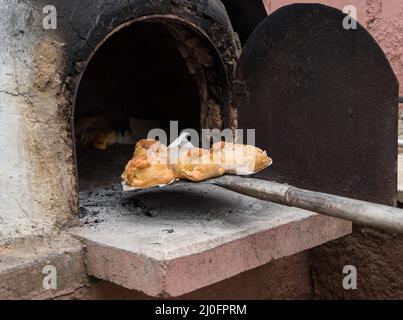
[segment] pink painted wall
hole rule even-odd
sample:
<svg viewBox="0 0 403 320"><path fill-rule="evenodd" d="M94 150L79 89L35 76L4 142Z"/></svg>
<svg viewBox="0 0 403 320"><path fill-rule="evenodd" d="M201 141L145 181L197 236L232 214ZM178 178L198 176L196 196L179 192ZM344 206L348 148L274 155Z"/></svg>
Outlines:
<svg viewBox="0 0 403 320"><path fill-rule="evenodd" d="M353 5L357 7L357 15L358 20L374 37L378 42L386 54L399 80L400 86L400 95L403 96L403 0L319 0L315 1L293 0L263 0L267 9L268 13L272 12L285 5L296 3L311 3L313 2L320 3L340 9L347 5Z"/></svg>

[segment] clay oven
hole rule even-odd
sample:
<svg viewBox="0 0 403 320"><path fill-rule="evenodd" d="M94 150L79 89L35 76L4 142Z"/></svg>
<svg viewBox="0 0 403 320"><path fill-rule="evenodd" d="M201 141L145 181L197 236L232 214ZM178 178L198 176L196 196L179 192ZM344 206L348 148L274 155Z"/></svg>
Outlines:
<svg viewBox="0 0 403 320"><path fill-rule="evenodd" d="M344 30L342 22L346 14L327 6L312 4L286 6L266 17L263 5L240 16L229 1L157 0L48 0L22 1L6 0L0 7L0 129L0 246L49 234L63 242L60 234L79 224L79 217L94 216L100 211L125 207L126 199L120 194L119 177L133 150L131 143L117 143L101 150L82 147L82 118L100 114L107 122L106 127L117 133L121 142L143 138L151 128L160 127L170 132L169 121L178 121L179 129L256 129L256 145L268 150L274 161L273 166L258 177L264 179L292 184L298 187L390 205L396 204L396 179L398 82L383 52L364 28ZM182 203L193 220L183 228L185 234L200 231L199 222L191 213L206 207L194 205L206 193L212 200L210 205L225 217L223 207L238 211L221 230L224 236L215 238L214 224L208 238L199 237L208 244L200 255L193 254L194 247L181 250L174 246L168 259L163 248L161 252L150 250L158 285L150 287L140 267L131 282L119 277L127 268L119 246L116 261L98 260L109 256L102 245L88 252L96 263L88 266L88 273L102 279L112 280L102 267L104 261L113 264L117 284L156 296L178 296L287 256L306 250L350 233L352 224L266 202L210 189L193 193ZM44 9L49 4L57 9L57 28L47 29L43 27ZM239 240L232 235L248 233L248 239L241 252L230 247ZM169 213L166 207L161 210L181 223L181 212ZM267 229L256 231L256 220ZM134 242L133 260L139 262ZM131 201L148 215L154 214ZM228 239L228 247L221 246L222 239ZM198 274L199 264L206 267ZM207 220L209 212L200 215ZM231 257L236 264L227 263ZM124 213L133 212L131 206ZM138 228L137 220L131 225Z"/></svg>

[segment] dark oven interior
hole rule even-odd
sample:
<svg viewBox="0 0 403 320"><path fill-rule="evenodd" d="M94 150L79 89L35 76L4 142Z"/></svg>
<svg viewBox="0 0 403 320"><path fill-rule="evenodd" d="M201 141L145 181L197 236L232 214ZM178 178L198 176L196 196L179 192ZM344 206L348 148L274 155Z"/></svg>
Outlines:
<svg viewBox="0 0 403 320"><path fill-rule="evenodd" d="M203 127L214 127L218 128L222 127L223 89L223 80L220 61L207 38L197 31L180 22L163 19L149 19L135 22L120 29L107 38L96 50L85 69L76 94L74 114L77 165L81 212L88 202L99 201L99 195L109 194L109 201L115 202L120 195L120 177L126 164L132 155L136 141L147 137L149 130L161 127L170 137L170 121L178 121L179 131L189 127L198 131ZM117 141L101 148L91 142L91 132L114 132L113 140Z"/></svg>

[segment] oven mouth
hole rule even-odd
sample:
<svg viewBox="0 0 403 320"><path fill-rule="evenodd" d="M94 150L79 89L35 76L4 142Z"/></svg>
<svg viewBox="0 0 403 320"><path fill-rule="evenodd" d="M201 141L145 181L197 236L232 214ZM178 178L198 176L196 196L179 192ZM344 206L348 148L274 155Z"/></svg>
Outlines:
<svg viewBox="0 0 403 320"><path fill-rule="evenodd" d="M150 129L162 128L170 138L170 121L177 121L179 131L190 128L199 132L203 129L223 129L224 111L228 102L228 82L220 54L208 36L191 24L177 17L156 15L137 19L121 26L106 37L92 54L80 79L75 98L73 118L77 172L77 181L81 210L83 204L93 195L111 189L120 190L120 177L126 164L132 155L135 141L146 138ZM118 142L101 151L84 140L87 132L92 130L94 120L100 128L114 131L119 135ZM130 139L126 138L130 132Z"/></svg>

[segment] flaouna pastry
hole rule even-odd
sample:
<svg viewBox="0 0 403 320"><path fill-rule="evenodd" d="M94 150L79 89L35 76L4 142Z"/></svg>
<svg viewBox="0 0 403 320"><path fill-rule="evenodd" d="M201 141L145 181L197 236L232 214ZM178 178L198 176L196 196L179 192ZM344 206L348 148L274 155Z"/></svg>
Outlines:
<svg viewBox="0 0 403 320"><path fill-rule="evenodd" d="M109 124L107 118L102 114L97 113L93 115L87 116L82 116L77 119L75 125L76 131L76 138L80 145L100 150L104 150L118 142L119 134L114 130L109 128Z"/></svg>
<svg viewBox="0 0 403 320"><path fill-rule="evenodd" d="M142 139L136 143L136 145L133 157L147 152L150 151L150 155L152 153L163 156L162 155L162 153L166 153L167 149L167 147L158 141L150 139Z"/></svg>
<svg viewBox="0 0 403 320"><path fill-rule="evenodd" d="M204 181L205 180L223 175L225 171L220 165L212 163L211 154L208 150L194 148L184 152L179 158L178 163L173 165L172 166L176 178L180 179L184 179L196 182Z"/></svg>
<svg viewBox="0 0 403 320"><path fill-rule="evenodd" d="M104 150L113 145L117 142L118 138L118 133L111 129L95 129L97 130L90 131L82 134L80 138L80 144L89 147L100 150Z"/></svg>
<svg viewBox="0 0 403 320"><path fill-rule="evenodd" d="M211 150L212 156L214 163L220 164L221 167L224 168L226 173L241 175L250 175L266 168L272 164L272 159L268 156L266 152L256 147L248 145L236 144L223 142L219 142L214 144Z"/></svg>
<svg viewBox="0 0 403 320"><path fill-rule="evenodd" d="M147 188L162 185L166 185L171 183L175 180L174 173L168 165L166 157L166 146L156 141L152 142L151 140L143 140L137 143L133 158L129 161L122 176L122 178L128 186L138 188Z"/></svg>
<svg viewBox="0 0 403 320"><path fill-rule="evenodd" d="M194 182L198 182L221 176L226 173L230 174L245 175L252 174L264 169L272 164L272 159L267 156L266 152L253 146L221 142L214 144L210 150L195 148L184 140L185 136L173 143L168 147L155 140L145 139L139 141L136 145L133 157L128 163L122 176L124 181L124 185L135 188L148 188L158 186L162 186L170 184L176 180L189 180Z"/></svg>

